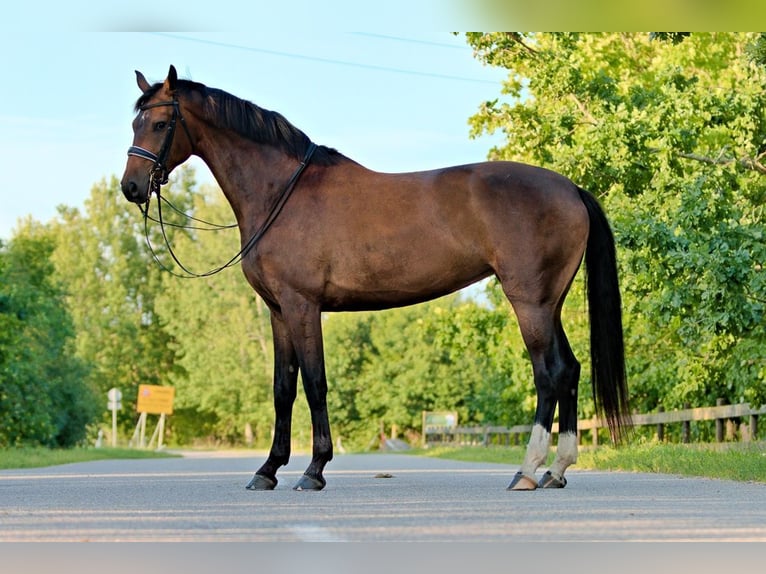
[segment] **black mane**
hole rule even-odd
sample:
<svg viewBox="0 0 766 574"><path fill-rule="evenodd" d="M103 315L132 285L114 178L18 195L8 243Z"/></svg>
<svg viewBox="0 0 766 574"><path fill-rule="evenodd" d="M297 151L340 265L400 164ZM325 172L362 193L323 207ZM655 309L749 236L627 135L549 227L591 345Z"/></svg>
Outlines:
<svg viewBox="0 0 766 574"><path fill-rule="evenodd" d="M311 142L309 137L277 112L267 110L219 89L207 87L203 84L187 80L177 80L176 92L180 95L195 92L199 93L203 102L203 112L207 121L216 126L225 129L230 129L242 136L258 143L275 146L296 159L302 160ZM310 162L316 165L333 165L349 160L334 149L318 145ZM136 111L151 100L162 87L163 83L156 83L140 96L135 105Z"/></svg>

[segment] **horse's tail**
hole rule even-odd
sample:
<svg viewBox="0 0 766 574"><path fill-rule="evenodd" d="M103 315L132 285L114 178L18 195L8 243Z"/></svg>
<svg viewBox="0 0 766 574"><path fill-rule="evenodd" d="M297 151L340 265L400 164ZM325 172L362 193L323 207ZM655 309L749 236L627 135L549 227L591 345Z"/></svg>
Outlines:
<svg viewBox="0 0 766 574"><path fill-rule="evenodd" d="M625 430L631 423L628 401L628 393L625 368L623 332L621 313L621 299L618 281L614 237L604 212L595 197L579 188L580 196L588 211L590 222L590 228L585 255L586 281L590 323L591 373L594 400L597 413L606 419L613 440L618 443L625 435Z"/></svg>

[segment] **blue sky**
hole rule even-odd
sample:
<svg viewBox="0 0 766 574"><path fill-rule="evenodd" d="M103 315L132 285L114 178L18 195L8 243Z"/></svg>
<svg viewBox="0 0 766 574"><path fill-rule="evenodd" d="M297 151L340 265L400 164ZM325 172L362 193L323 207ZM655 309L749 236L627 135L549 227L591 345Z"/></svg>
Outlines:
<svg viewBox="0 0 766 574"><path fill-rule="evenodd" d="M318 143L328 145L372 169L383 171L412 171L483 160L498 137L470 140L467 120L483 101L499 96L504 71L483 66L474 57L464 38L445 31L347 32L321 26L289 32L284 25L259 26L257 31L205 33L193 32L65 32L49 29L6 31L0 37L4 81L0 96L0 238L8 240L19 217L30 215L42 223L55 216L57 204L82 207L93 185L110 176L121 176L132 135L133 103L139 94L133 70L141 70L151 82L164 79L170 64L176 65L179 75L219 88L279 112ZM195 161L200 181L212 181L202 164ZM111 29L120 29L116 18Z"/></svg>

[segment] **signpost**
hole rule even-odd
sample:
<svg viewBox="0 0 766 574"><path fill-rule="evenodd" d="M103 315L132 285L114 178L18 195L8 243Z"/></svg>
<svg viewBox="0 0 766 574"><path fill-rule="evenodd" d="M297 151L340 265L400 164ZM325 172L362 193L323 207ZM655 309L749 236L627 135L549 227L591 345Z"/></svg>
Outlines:
<svg viewBox="0 0 766 574"><path fill-rule="evenodd" d="M172 414L175 389L174 387L165 386L147 385L143 384L139 386L137 401L137 410L140 413L155 414Z"/></svg>
<svg viewBox="0 0 766 574"><path fill-rule="evenodd" d="M457 426L458 416L456 411L423 411L422 415L423 421L423 433L433 428L453 428Z"/></svg>
<svg viewBox="0 0 766 574"><path fill-rule="evenodd" d="M122 394L120 390L116 388L111 388L107 394L108 401L107 405L108 409L112 411L112 447L117 447L117 410L121 410L122 407L121 402Z"/></svg>
<svg viewBox="0 0 766 574"><path fill-rule="evenodd" d="M167 386L147 385L139 385L137 401L137 410L140 414L139 420L133 436L134 440L139 434L138 443L142 449L145 445L145 437L147 414L159 414L160 418L159 423L149 442L150 446L156 437L158 438L158 450L163 447L164 432L166 416L173 413L173 404L175 392L175 388Z"/></svg>
<svg viewBox="0 0 766 574"><path fill-rule="evenodd" d="M457 427L458 415L457 411L423 411L422 416L422 433L424 445L426 440L427 433L434 430L445 431L450 431Z"/></svg>

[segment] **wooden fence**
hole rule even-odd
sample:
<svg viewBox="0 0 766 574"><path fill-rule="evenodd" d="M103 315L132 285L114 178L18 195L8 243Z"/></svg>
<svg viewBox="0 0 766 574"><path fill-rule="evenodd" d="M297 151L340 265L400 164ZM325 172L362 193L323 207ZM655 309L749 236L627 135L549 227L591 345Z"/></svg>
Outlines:
<svg viewBox="0 0 766 574"><path fill-rule="evenodd" d="M766 413L766 406L754 410L747 404L724 405L720 399L716 406L684 409L665 412L661 407L657 413L632 415L633 426L656 426L656 435L659 441L665 441L665 425L681 423L681 442L688 443L691 439L691 423L698 421L715 421L715 437L717 442L722 442L728 438L735 440L738 433L741 440L747 442L758 439L758 417ZM517 425L512 427L496 426L461 426L447 427L425 426L423 430L424 446L433 446L439 444L481 445L497 444L510 445L522 444L525 435L531 432L533 425ZM597 418L578 420L578 441L582 444L584 431L590 431L592 444L598 445L599 429L606 428L605 422ZM554 423L552 433L558 433L558 424Z"/></svg>

